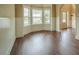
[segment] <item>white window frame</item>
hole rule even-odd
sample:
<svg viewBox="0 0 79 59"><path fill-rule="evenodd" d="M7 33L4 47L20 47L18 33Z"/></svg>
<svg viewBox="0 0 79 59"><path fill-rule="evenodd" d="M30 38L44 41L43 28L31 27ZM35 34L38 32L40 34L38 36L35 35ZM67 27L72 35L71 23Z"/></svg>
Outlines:
<svg viewBox="0 0 79 59"><path fill-rule="evenodd" d="M49 23L45 23L45 19L47 19L47 18L43 17L44 20L44 24L51 24L51 8L48 7L48 8L45 8L43 9L43 14L45 9L49 9L50 10L50 15L48 19L49 19ZM44 15L44 14L43 15Z"/></svg>
<svg viewBox="0 0 79 59"><path fill-rule="evenodd" d="M28 20L29 20L29 24L24 24L24 26L29 26L29 25L38 25L33 23L33 18L41 18L41 20L42 22L37 24L51 24L51 7L39 8L38 6L37 8L35 7L36 9L41 9L42 10L42 17L32 17L32 9L34 9L34 7L30 7L30 8L27 7L28 9L30 9L30 13L28 12L30 15L29 16L24 16L24 19L25 17L28 17ZM49 23L45 23L44 11L45 9L50 9L50 17L49 17L49 20L50 22ZM25 8L26 8L26 7Z"/></svg>
<svg viewBox="0 0 79 59"><path fill-rule="evenodd" d="M30 20L30 8L27 7L29 11L28 12L28 16L25 16L24 14L24 28L26 26L30 26L31 25ZM25 22L25 18L28 18L28 25L27 22ZM25 6L24 8L26 8Z"/></svg>
<svg viewBox="0 0 79 59"><path fill-rule="evenodd" d="M32 16L32 25L41 24L43 24L42 20L42 15L41 16L41 17L37 16L34 17ZM40 24L39 22L35 24L34 22L33 24L33 18L40 18L41 22ZM33 9L38 9L39 10L40 9L41 11L41 15L42 13L42 8L36 8L33 7L32 10L32 14L33 16Z"/></svg>

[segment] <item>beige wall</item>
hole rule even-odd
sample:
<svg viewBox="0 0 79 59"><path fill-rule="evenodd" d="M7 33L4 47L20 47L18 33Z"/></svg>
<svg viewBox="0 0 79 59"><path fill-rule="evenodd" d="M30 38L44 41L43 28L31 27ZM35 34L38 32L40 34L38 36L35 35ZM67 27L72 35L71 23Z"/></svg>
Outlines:
<svg viewBox="0 0 79 59"><path fill-rule="evenodd" d="M16 25L16 37L22 37L23 35L23 20L24 22L23 17L23 5L21 4L16 4L15 7L15 13Z"/></svg>
<svg viewBox="0 0 79 59"><path fill-rule="evenodd" d="M52 30L54 31L55 30L56 32L56 5L54 4L52 4L52 12L51 10L52 14L51 13L52 21Z"/></svg>
<svg viewBox="0 0 79 59"><path fill-rule="evenodd" d="M9 4L5 5L7 4L3 5L5 4L1 5L0 3L0 52L1 56L3 54L10 54L10 52L13 46L15 39L15 5L12 4L10 5L11 4L7 5Z"/></svg>

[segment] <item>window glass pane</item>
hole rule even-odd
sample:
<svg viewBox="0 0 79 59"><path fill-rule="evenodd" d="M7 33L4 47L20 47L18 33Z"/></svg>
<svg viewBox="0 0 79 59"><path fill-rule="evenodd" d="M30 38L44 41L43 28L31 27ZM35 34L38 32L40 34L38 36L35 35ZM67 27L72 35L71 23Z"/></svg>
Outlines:
<svg viewBox="0 0 79 59"><path fill-rule="evenodd" d="M50 9L44 9L44 17L46 18L50 18Z"/></svg>
<svg viewBox="0 0 79 59"><path fill-rule="evenodd" d="M30 25L30 19L27 17L25 17L24 20L24 26L26 26Z"/></svg>
<svg viewBox="0 0 79 59"><path fill-rule="evenodd" d="M30 9L28 8L24 8L24 16L29 16L30 14Z"/></svg>
<svg viewBox="0 0 79 59"><path fill-rule="evenodd" d="M32 17L42 17L42 9L32 9Z"/></svg>
<svg viewBox="0 0 79 59"><path fill-rule="evenodd" d="M40 18L33 18L33 24L42 24L42 19Z"/></svg>
<svg viewBox="0 0 79 59"><path fill-rule="evenodd" d="M50 18L45 18L44 24L45 23L46 24L50 24Z"/></svg>
<svg viewBox="0 0 79 59"><path fill-rule="evenodd" d="M47 9L46 7L44 10L44 24L50 24L50 8Z"/></svg>

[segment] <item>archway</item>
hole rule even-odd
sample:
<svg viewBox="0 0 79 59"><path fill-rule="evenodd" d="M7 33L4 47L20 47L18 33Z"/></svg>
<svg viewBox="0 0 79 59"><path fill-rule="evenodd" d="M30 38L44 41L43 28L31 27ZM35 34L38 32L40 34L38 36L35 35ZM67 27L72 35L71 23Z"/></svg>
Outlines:
<svg viewBox="0 0 79 59"><path fill-rule="evenodd" d="M61 4L60 11L60 30L62 29L73 28L71 29L76 29L76 6L72 4L73 5L69 4L63 4L62 6Z"/></svg>

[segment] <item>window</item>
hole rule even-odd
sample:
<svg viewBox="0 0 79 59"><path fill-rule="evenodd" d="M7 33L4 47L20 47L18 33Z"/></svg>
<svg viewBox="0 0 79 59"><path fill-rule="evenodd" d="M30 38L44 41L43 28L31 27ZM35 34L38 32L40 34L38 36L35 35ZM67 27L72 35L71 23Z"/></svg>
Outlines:
<svg viewBox="0 0 79 59"><path fill-rule="evenodd" d="M33 20L33 24L42 24L42 18L35 18L34 16Z"/></svg>
<svg viewBox="0 0 79 59"><path fill-rule="evenodd" d="M30 9L28 8L24 8L24 26L29 26L30 24Z"/></svg>
<svg viewBox="0 0 79 59"><path fill-rule="evenodd" d="M33 20L32 19L33 23L31 24L42 24L42 9L35 8L33 9L32 10L32 18Z"/></svg>
<svg viewBox="0 0 79 59"><path fill-rule="evenodd" d="M42 17L42 10L40 9L32 9L32 17Z"/></svg>
<svg viewBox="0 0 79 59"><path fill-rule="evenodd" d="M30 19L28 17L24 17L24 26L29 26L30 24Z"/></svg>
<svg viewBox="0 0 79 59"><path fill-rule="evenodd" d="M48 8L46 9L45 7L44 12L44 24L50 24L50 8Z"/></svg>
<svg viewBox="0 0 79 59"><path fill-rule="evenodd" d="M30 8L26 8L25 6L24 11L24 26L26 26L38 24L50 24L50 18L51 20L50 15L50 8L32 8L34 7ZM44 21L44 22L43 23L43 21Z"/></svg>
<svg viewBox="0 0 79 59"><path fill-rule="evenodd" d="M30 9L28 8L24 8L24 16L30 16Z"/></svg>

